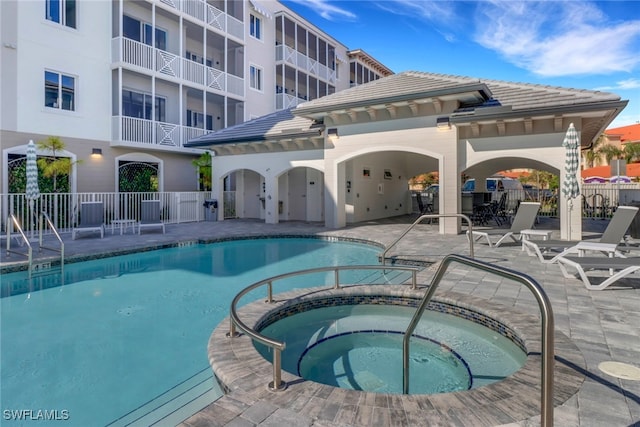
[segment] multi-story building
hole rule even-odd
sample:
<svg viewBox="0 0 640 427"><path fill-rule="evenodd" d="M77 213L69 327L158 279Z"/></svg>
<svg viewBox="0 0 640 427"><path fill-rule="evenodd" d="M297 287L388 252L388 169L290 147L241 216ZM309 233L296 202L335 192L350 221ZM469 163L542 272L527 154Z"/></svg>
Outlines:
<svg viewBox="0 0 640 427"><path fill-rule="evenodd" d="M144 190L181 191L198 189L198 172L191 162L203 151L184 147L187 141L208 132L235 125L254 118L391 74L389 69L361 50L349 51L347 47L277 1L237 0L48 0L28 1L7 0L0 2L1 43L0 86L1 93L0 138L2 154L1 192L21 192L12 182L12 171L24 162L27 143L58 135L66 148L55 153L56 157L70 157L73 165L69 181L69 191L92 192ZM140 176L145 185L132 188L131 183L140 181Z"/></svg>

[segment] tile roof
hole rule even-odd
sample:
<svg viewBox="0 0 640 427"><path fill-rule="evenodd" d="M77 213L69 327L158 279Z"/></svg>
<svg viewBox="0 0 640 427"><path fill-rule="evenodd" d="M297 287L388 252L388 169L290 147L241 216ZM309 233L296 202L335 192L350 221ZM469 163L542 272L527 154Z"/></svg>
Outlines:
<svg viewBox="0 0 640 427"><path fill-rule="evenodd" d="M285 136L309 136L318 135L324 126L311 120L327 112L343 109L363 107L379 104L448 96L464 102L459 111L461 115L478 108L494 106L501 110L494 114L503 114L505 110L515 115L520 112L596 105L600 103L620 103L619 95L605 92L522 83L517 83L470 77L410 71L396 74L310 101L303 103L292 109L283 110L202 136L188 142L186 147L197 147L274 139Z"/></svg>
<svg viewBox="0 0 640 427"><path fill-rule="evenodd" d="M523 83L509 82L487 79L412 71L408 71L389 76L364 85L353 87L328 96L304 103L297 107L293 114L304 115L306 111L315 111L320 108L338 108L343 105L347 107L362 102L374 103L378 99L383 100L388 98L409 95L445 92L459 90L466 87L481 90L484 85L488 90L487 96L492 97L504 106L511 106L513 111L538 109L539 108L568 106L598 102L619 101L620 97L615 94L605 92Z"/></svg>
<svg viewBox="0 0 640 427"><path fill-rule="evenodd" d="M319 135L324 126L317 124L312 120L306 118L293 116L291 109L282 110L233 126L228 127L202 136L189 141L186 145L190 147L207 146L219 144L238 143L281 138L285 136L315 136Z"/></svg>
<svg viewBox="0 0 640 427"><path fill-rule="evenodd" d="M611 135L619 135L621 143L636 142L640 142L640 123L637 124L615 128L607 129L604 134Z"/></svg>

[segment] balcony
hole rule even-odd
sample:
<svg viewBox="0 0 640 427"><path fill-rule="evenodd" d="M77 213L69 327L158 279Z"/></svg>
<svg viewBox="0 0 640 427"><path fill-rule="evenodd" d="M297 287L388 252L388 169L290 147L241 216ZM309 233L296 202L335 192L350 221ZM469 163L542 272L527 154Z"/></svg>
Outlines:
<svg viewBox="0 0 640 427"><path fill-rule="evenodd" d="M217 91L230 93L239 97L245 97L244 79L190 60L160 49L154 48L146 44L122 37L112 38L112 63L117 64L125 64L133 68L148 72L155 73L160 77L180 83L189 83L194 86L201 87Z"/></svg>
<svg viewBox="0 0 640 427"><path fill-rule="evenodd" d="M309 74L320 78L330 83L335 84L337 79L335 70L333 70L317 61L285 45L276 45L276 62L284 62L297 68Z"/></svg>
<svg viewBox="0 0 640 427"><path fill-rule="evenodd" d="M112 145L150 148L167 151L195 151L191 148L185 148L184 145L189 140L210 132L212 132L204 129L183 126L171 123L160 122L124 116L112 116Z"/></svg>
<svg viewBox="0 0 640 427"><path fill-rule="evenodd" d="M227 33L232 36L240 40L244 41L244 23L209 4L204 0L155 0L155 3L166 9L174 9L184 13L206 25L218 30L223 33Z"/></svg>

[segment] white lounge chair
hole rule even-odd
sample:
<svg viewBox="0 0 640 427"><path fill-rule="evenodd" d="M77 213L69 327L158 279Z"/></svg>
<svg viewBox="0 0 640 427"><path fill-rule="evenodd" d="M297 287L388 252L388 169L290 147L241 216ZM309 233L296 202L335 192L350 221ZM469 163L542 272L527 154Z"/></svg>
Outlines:
<svg viewBox="0 0 640 427"><path fill-rule="evenodd" d="M143 200L141 203L141 217L140 221L138 225L138 234L141 234L142 228L161 228L164 235L165 231L165 224L161 221L160 204L160 200Z"/></svg>
<svg viewBox="0 0 640 427"><path fill-rule="evenodd" d="M104 209L103 202L82 202L80 205L80 212L77 226L72 229L72 240L75 240L77 233L88 231L94 232L99 231L102 239L104 236L104 230L105 226L104 221Z"/></svg>
<svg viewBox="0 0 640 427"><path fill-rule="evenodd" d="M498 247L506 238L510 238L516 242L521 238L520 234L522 230L531 229L533 226L539 210L540 208L540 203L536 202L521 202L512 223L510 229L506 230L502 229L482 230L472 230L473 237L476 241L484 237L487 240L489 247ZM497 236L498 240L493 244L491 240L491 236ZM467 232L467 238L470 238L468 230Z"/></svg>
<svg viewBox="0 0 640 427"><path fill-rule="evenodd" d="M640 258L636 257L627 258L615 257L584 257L564 255L557 257L557 261L564 276L568 278L575 278L574 274L569 273L567 267L574 268L587 289L592 290L601 290L606 288L618 280L635 272L640 270ZM599 284L592 284L586 272L591 270L609 270L613 273Z"/></svg>
<svg viewBox="0 0 640 427"><path fill-rule="evenodd" d="M529 255L537 256L541 262L548 263L552 263L557 261L559 257L571 254L578 254L583 255L587 252L592 251L601 252L611 256L615 255L622 256L620 245L623 241L625 235L629 227L633 221L638 211L638 207L626 206L618 207L603 234L599 239L591 239L579 241L557 240L544 240L540 241L522 240L523 247ZM546 254L553 250L561 252L549 259L544 258Z"/></svg>

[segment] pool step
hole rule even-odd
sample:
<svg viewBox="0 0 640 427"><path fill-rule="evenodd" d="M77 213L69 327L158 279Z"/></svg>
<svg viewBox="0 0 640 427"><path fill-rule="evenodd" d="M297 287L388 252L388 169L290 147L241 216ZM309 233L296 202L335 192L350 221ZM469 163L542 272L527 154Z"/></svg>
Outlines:
<svg viewBox="0 0 640 427"><path fill-rule="evenodd" d="M210 368L206 368L183 382L118 419L108 425L110 427L131 426L131 427L159 425L176 425L222 396L222 391L213 376Z"/></svg>

